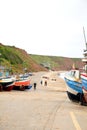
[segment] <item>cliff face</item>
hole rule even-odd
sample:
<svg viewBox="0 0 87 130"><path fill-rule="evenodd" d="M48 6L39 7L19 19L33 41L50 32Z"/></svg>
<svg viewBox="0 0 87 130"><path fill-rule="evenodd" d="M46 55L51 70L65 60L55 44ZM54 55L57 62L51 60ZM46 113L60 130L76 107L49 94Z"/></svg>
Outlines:
<svg viewBox="0 0 87 130"><path fill-rule="evenodd" d="M72 68L73 64L74 64L76 68L82 68L83 66L82 59L80 58L70 58L66 57L52 56L47 56L35 55L31 55L32 59L36 61L38 63L44 66L48 66L49 67L53 70L70 70Z"/></svg>
<svg viewBox="0 0 87 130"><path fill-rule="evenodd" d="M47 69L37 63L36 64L36 60L35 62L31 57L25 50L18 48L17 48L13 46L7 46L0 44L0 54L1 52L0 61L1 66L5 66L6 69L10 68L13 73L17 72L18 73L22 73L24 71L25 67L28 72L35 71L46 71Z"/></svg>
<svg viewBox="0 0 87 130"><path fill-rule="evenodd" d="M82 68L82 62L80 58L69 58L65 57L53 56L45 56L29 54L24 50L20 48L18 48L14 46L6 46L0 43L0 65L5 67L7 69L11 68L10 69L11 72L14 73L18 72L19 73L23 72L26 67L26 69L28 72L35 71L47 71L48 69L57 70L67 70L71 69L73 64L78 68Z"/></svg>

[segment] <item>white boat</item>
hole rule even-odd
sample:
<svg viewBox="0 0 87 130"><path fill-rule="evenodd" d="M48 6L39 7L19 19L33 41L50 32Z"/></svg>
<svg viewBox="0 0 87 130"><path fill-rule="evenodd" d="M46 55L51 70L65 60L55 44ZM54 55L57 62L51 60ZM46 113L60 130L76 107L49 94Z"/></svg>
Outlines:
<svg viewBox="0 0 87 130"><path fill-rule="evenodd" d="M14 80L10 77L6 77L4 78L0 78L0 91L4 91L3 90L7 91L11 91L13 88L14 84Z"/></svg>

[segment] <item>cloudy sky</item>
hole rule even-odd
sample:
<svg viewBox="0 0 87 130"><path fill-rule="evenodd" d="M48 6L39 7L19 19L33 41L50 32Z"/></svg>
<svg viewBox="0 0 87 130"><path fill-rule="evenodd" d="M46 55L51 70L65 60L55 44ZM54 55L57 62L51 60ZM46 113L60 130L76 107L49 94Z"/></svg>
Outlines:
<svg viewBox="0 0 87 130"><path fill-rule="evenodd" d="M87 0L0 0L0 43L4 43L2 44L7 45L15 46L21 48L25 50L30 54L49 55L55 56L74 57L83 57L83 49L85 49L85 42L83 32L83 25L85 29L85 34L87 38Z"/></svg>

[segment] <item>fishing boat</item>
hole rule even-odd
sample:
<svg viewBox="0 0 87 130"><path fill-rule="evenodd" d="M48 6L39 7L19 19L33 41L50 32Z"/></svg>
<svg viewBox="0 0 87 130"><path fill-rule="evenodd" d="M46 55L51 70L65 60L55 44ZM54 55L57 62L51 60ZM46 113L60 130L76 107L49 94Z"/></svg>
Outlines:
<svg viewBox="0 0 87 130"><path fill-rule="evenodd" d="M12 89L24 91L25 89L29 89L29 86L31 86L30 84L30 80L28 79L23 79L22 78L15 80L14 87L14 88ZM30 88L31 88L32 87L30 87Z"/></svg>
<svg viewBox="0 0 87 130"><path fill-rule="evenodd" d="M85 40L86 50L85 48L83 55L84 55L84 59L83 57L82 61L84 65L84 71L81 75L82 85L83 94L86 105L87 103L87 44L85 35L85 31L83 27L84 38Z"/></svg>
<svg viewBox="0 0 87 130"><path fill-rule="evenodd" d="M83 92L82 90L82 86L80 76L80 71L76 69L74 69L70 70L70 71L66 73L64 78L67 85L67 94L70 100L77 102L80 102L81 100L81 96Z"/></svg>
<svg viewBox="0 0 87 130"><path fill-rule="evenodd" d="M22 79L27 79L28 81L29 77L29 74L21 74L20 76L19 74L19 79L24 80Z"/></svg>
<svg viewBox="0 0 87 130"><path fill-rule="evenodd" d="M84 71L81 75L82 85L83 94L85 101L86 105L87 103L87 59L86 52L84 56L86 57L82 59L82 61L84 64Z"/></svg>
<svg viewBox="0 0 87 130"><path fill-rule="evenodd" d="M87 44L85 35L85 31L83 27L84 38L85 38L86 49L84 51L84 59L83 57L82 62L84 63L83 67L84 65L83 70L84 71L80 73L80 71L76 70L71 70L70 75L68 73L68 76L65 76L65 80L67 84L67 89L68 87L67 92L68 96L70 100L76 101L80 101L81 105L86 105L87 103Z"/></svg>
<svg viewBox="0 0 87 130"><path fill-rule="evenodd" d="M6 77L4 78L0 78L0 91L4 91L3 90L7 91L11 91L13 89L14 85L14 80L10 77Z"/></svg>

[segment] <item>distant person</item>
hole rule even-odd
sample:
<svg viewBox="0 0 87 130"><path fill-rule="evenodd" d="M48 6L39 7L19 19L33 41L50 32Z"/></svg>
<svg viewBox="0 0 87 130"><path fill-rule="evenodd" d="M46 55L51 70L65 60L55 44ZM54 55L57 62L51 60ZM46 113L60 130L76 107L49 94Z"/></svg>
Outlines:
<svg viewBox="0 0 87 130"><path fill-rule="evenodd" d="M40 83L41 83L42 86L43 81L42 83L42 79Z"/></svg>
<svg viewBox="0 0 87 130"><path fill-rule="evenodd" d="M37 84L35 82L34 84L34 90L36 90L36 88Z"/></svg>
<svg viewBox="0 0 87 130"><path fill-rule="evenodd" d="M47 81L45 81L45 86L47 86Z"/></svg>

